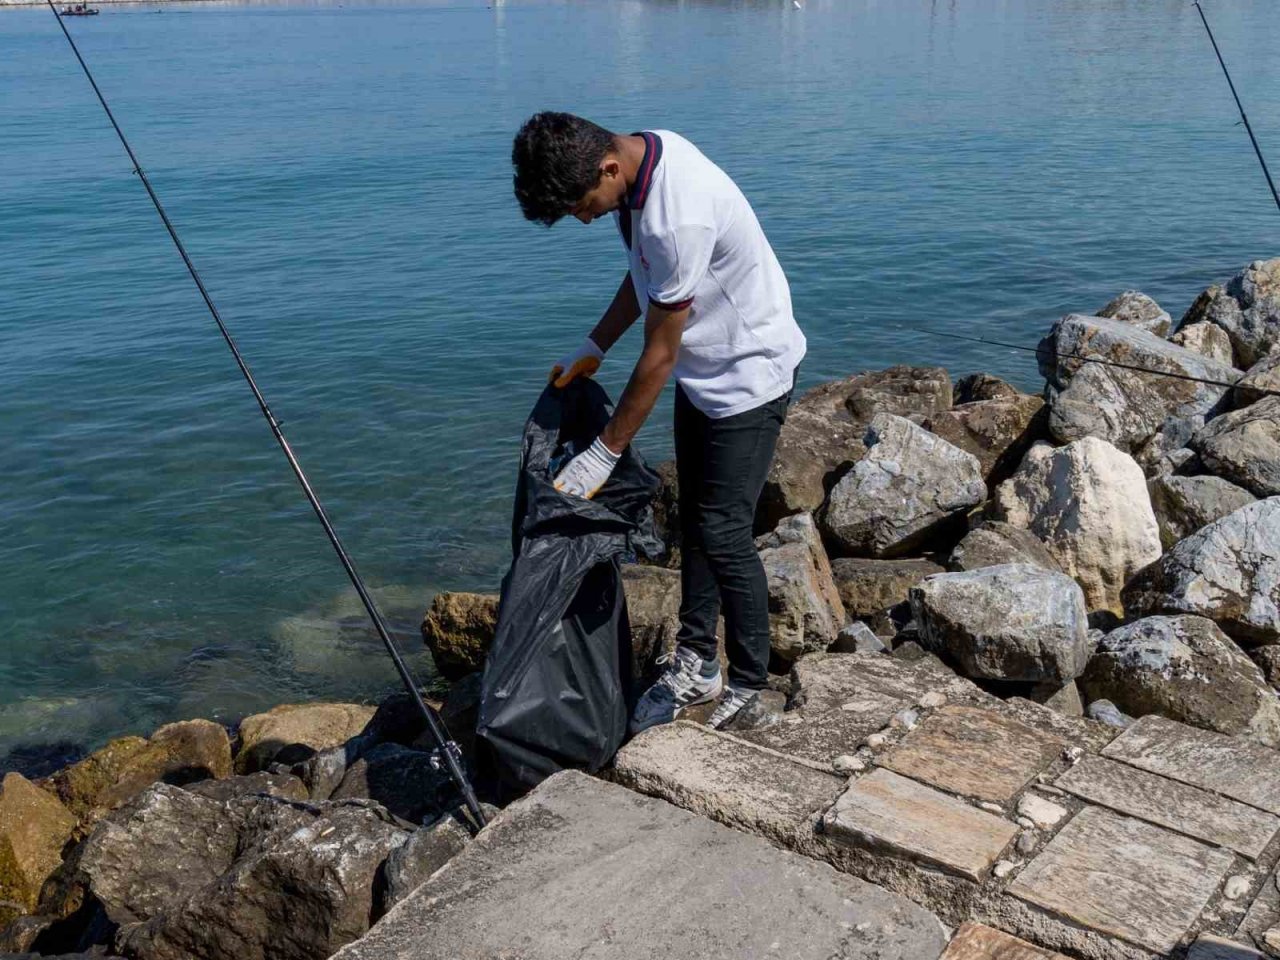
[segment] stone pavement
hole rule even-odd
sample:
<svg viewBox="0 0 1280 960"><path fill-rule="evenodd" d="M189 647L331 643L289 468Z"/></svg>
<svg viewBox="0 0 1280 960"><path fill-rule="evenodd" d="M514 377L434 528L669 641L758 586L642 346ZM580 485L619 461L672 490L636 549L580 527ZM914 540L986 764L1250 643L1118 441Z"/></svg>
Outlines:
<svg viewBox="0 0 1280 960"><path fill-rule="evenodd" d="M902 894L959 928L944 960L1041 960L1067 954L1092 960L1142 960L1171 956L1209 960L1280 956L1280 893L1275 872L1280 850L1280 751L1151 716L1124 731L1060 715L1027 701L994 699L929 658L912 664L879 654L848 653L805 657L793 675L793 709L770 729L729 736L683 721L648 731L622 749L613 774L615 780Z"/></svg>
<svg viewBox="0 0 1280 960"><path fill-rule="evenodd" d="M529 796L505 809L484 832L356 942L336 953L335 960L672 960L935 960L948 937L936 916L903 897L671 805L572 771L550 778Z"/></svg>

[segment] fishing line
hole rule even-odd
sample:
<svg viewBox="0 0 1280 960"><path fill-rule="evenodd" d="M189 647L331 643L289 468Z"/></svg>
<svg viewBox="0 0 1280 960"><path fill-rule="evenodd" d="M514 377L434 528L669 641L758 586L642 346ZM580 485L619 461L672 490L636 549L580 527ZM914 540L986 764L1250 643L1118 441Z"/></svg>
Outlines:
<svg viewBox="0 0 1280 960"><path fill-rule="evenodd" d="M282 431L279 422L274 416L157 195L52 0L46 0L133 165L133 171L140 179L249 387L352 584L356 590L413 703L425 719L436 748L432 755L433 767L445 769L461 793L476 829L485 826L486 819L473 789L461 765L461 751L434 710L424 700L380 613Z"/></svg>
<svg viewBox="0 0 1280 960"><path fill-rule="evenodd" d="M1212 43L1216 55L1228 83L1242 120L1275 202L1278 209L1280 209L1280 195L1270 173L1259 145L1240 100L1229 72L1200 3L1194 2L1196 8Z"/></svg>
<svg viewBox="0 0 1280 960"><path fill-rule="evenodd" d="M1227 388L1236 388L1236 383L1157 369L1068 352L1062 352L1038 346L1034 347L991 339L957 334L925 327L914 327L898 324L898 328L905 331L925 333L941 337L1034 353L1038 359L1049 357L1060 359L1070 359L1159 376ZM1250 387L1251 392L1264 396L1280 396L1280 390Z"/></svg>

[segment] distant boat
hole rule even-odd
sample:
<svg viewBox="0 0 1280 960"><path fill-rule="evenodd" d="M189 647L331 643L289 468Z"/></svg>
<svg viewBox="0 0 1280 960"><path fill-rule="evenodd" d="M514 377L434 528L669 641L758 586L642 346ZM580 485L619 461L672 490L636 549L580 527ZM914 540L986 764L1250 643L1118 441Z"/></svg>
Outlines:
<svg viewBox="0 0 1280 960"><path fill-rule="evenodd" d="M76 4L75 6L67 7L60 12L60 16L91 16L100 14L98 9L89 7L83 4Z"/></svg>

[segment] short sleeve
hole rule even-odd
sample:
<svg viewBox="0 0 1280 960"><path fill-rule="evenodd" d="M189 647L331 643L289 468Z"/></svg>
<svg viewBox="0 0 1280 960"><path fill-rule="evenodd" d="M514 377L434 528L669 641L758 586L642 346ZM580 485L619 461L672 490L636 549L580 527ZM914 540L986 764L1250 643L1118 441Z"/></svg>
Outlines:
<svg viewBox="0 0 1280 960"><path fill-rule="evenodd" d="M648 277L647 294L650 303L672 310L685 308L693 302L696 289L706 274L710 264L715 242L715 230L708 226L697 224L677 227L659 234L641 238L641 253Z"/></svg>

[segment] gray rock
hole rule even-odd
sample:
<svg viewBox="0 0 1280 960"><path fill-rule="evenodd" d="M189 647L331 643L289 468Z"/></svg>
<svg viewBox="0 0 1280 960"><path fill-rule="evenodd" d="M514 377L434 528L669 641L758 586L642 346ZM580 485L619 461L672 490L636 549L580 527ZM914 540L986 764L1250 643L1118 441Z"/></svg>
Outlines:
<svg viewBox="0 0 1280 960"><path fill-rule="evenodd" d="M1011 563L1026 563L1061 573L1058 563L1045 545L1029 530L999 521L988 520L969 532L952 551L947 566L953 572L964 571Z"/></svg>
<svg viewBox="0 0 1280 960"><path fill-rule="evenodd" d="M736 733L766 729L775 725L781 721L787 698L782 692L766 688L750 701L721 729L727 732Z"/></svg>
<svg viewBox="0 0 1280 960"><path fill-rule="evenodd" d="M1082 591L1069 577L1026 564L1008 564L968 572L936 574L911 590L911 607L920 626L923 646L958 662L966 675L988 679L1067 683L1085 668L1087 653L1087 618Z"/></svg>
<svg viewBox="0 0 1280 960"><path fill-rule="evenodd" d="M442 816L433 823L424 826L412 834L408 840L390 853L385 864L385 888L382 893L380 913L384 914L407 897L465 847L472 837L465 811L458 809ZM498 812L496 808L485 805L486 820L491 820Z"/></svg>
<svg viewBox="0 0 1280 960"><path fill-rule="evenodd" d="M837 476L865 454L863 439L868 422L879 412L890 412L920 421L951 407L951 383L945 368L892 367L887 370L865 373L814 388L792 403L778 441L776 452L759 503L755 528L760 531L772 530L784 516L818 509Z"/></svg>
<svg viewBox="0 0 1280 960"><path fill-rule="evenodd" d="M1047 408L1042 397L1022 394L1015 397L977 401L960 405L924 420L923 426L958 448L974 455L979 461L982 474L988 485L992 486L1006 478L1015 470L1022 457L1033 442L1047 438Z"/></svg>
<svg viewBox="0 0 1280 960"><path fill-rule="evenodd" d="M1280 688L1280 645L1269 645L1247 651L1250 657L1260 669L1264 677L1273 688Z"/></svg>
<svg viewBox="0 0 1280 960"><path fill-rule="evenodd" d="M841 629L836 640L829 648L830 652L847 653L853 652L880 653L889 651L887 645L864 623L860 621L853 621Z"/></svg>
<svg viewBox="0 0 1280 960"><path fill-rule="evenodd" d="M1173 417L1166 420L1163 426L1135 451L1133 456L1148 477L1155 477L1178 472L1188 472L1197 455L1187 445L1198 430L1204 426L1206 419L1202 414L1189 417Z"/></svg>
<svg viewBox="0 0 1280 960"><path fill-rule="evenodd" d="M1247 368L1280 346L1280 258L1265 261L1254 261L1227 283L1225 288L1217 286L1209 288L1197 299L1181 322L1179 329L1206 321L1222 327L1230 337L1237 366Z"/></svg>
<svg viewBox="0 0 1280 960"><path fill-rule="evenodd" d="M1161 542L1165 549L1170 549L1179 541L1201 529L1206 525L1254 501L1255 497L1247 491L1224 479L1212 476L1179 476L1165 475L1152 480L1147 484L1152 506L1159 526Z"/></svg>
<svg viewBox="0 0 1280 960"><path fill-rule="evenodd" d="M1029 695L1029 699L1065 716L1080 717L1085 714L1079 690L1075 681L1068 682L1065 685L1055 682L1041 683L1033 687Z"/></svg>
<svg viewBox="0 0 1280 960"><path fill-rule="evenodd" d="M1138 291L1124 291L1098 311L1098 316L1118 320L1132 325L1160 337L1166 337L1171 327L1172 318L1154 299Z"/></svg>
<svg viewBox="0 0 1280 960"><path fill-rule="evenodd" d="M1161 556L1159 529L1141 469L1132 458L1104 440L1088 437L1058 449L1039 443L1028 453L1015 476L998 487L990 512L993 518L1030 531L1056 559L1062 571L1075 578L1084 591L1089 611L1110 611L1118 615L1122 612L1121 590L1131 577Z"/></svg>
<svg viewBox="0 0 1280 960"><path fill-rule="evenodd" d="M1085 710L1085 716L1092 720L1120 729L1125 729L1134 722L1134 718L1123 712L1111 701L1106 699L1099 699L1090 703Z"/></svg>
<svg viewBox="0 0 1280 960"><path fill-rule="evenodd" d="M891 636L898 631L890 615L890 610L907 600L909 589L933 573L943 572L943 567L930 560L918 558L889 559L859 558L838 558L831 561L832 572L848 617L866 621L873 630L882 636Z"/></svg>
<svg viewBox="0 0 1280 960"><path fill-rule="evenodd" d="M1050 405L1049 432L1060 442L1067 443L1091 436L1106 440L1125 452L1137 451L1168 419L1210 414L1230 388L1152 374L1076 359L1082 357L1123 363L1169 373L1231 383L1241 375L1236 370L1121 321L1072 314L1059 321L1040 345L1040 370L1047 380L1046 395Z"/></svg>
<svg viewBox="0 0 1280 960"><path fill-rule="evenodd" d="M1234 482L1260 497L1280 495L1280 396L1269 397L1247 407L1225 414L1210 421L1193 436L1190 443L1209 472Z"/></svg>
<svg viewBox="0 0 1280 960"><path fill-rule="evenodd" d="M1245 944L1208 934L1201 934L1191 946L1186 956L1186 960L1267 960L1265 954Z"/></svg>
<svg viewBox="0 0 1280 960"><path fill-rule="evenodd" d="M1015 398L1023 395L1021 391L1002 379L988 373L976 373L962 377L954 383L953 402L957 405L986 400Z"/></svg>
<svg viewBox="0 0 1280 960"><path fill-rule="evenodd" d="M656 657L674 647L678 627L681 598L680 570L624 563L622 567L622 578L632 636L632 675L638 677L645 676Z"/></svg>
<svg viewBox="0 0 1280 960"><path fill-rule="evenodd" d="M1229 366L1233 364L1233 351L1231 339L1219 325L1203 321L1183 327L1170 338L1171 342L1199 353L1219 363Z"/></svg>
<svg viewBox="0 0 1280 960"><path fill-rule="evenodd" d="M902 417L884 414L875 416L867 431L865 456L832 489L819 517L825 532L832 541L849 554L881 557L902 556L946 531L971 508L983 502L987 491L977 459Z"/></svg>
<svg viewBox="0 0 1280 960"><path fill-rule="evenodd" d="M1178 543L1174 548L1140 574L1124 591L1124 604L1130 618L1157 614L1194 614L1210 618L1238 642L1254 645L1280 644L1280 496L1251 503L1210 524Z"/></svg>
<svg viewBox="0 0 1280 960"><path fill-rule="evenodd" d="M1231 399L1234 407L1241 408L1257 402L1266 396L1280 391L1280 350L1260 359L1247 369L1243 377L1238 381L1233 389Z"/></svg>
<svg viewBox="0 0 1280 960"><path fill-rule="evenodd" d="M947 939L936 917L903 897L674 806L574 772L562 772L504 811L496 821L361 940L340 952L334 960L385 960L390 957L438 960L511 957L523 960L692 958L722 960L778 955L793 960L918 960L939 956ZM633 741L633 745L663 732L655 730ZM725 750L733 746L722 738L712 741ZM797 896L779 896L781 890L804 892Z"/></svg>
<svg viewBox="0 0 1280 960"><path fill-rule="evenodd" d="M1079 682L1089 700L1107 699L1132 716L1154 714L1230 735L1242 734L1271 747L1280 746L1280 700L1265 680L1260 670L1211 620L1195 616L1155 616L1129 624L1107 634Z"/></svg>
<svg viewBox="0 0 1280 960"><path fill-rule="evenodd" d="M332 800L357 799L372 799L396 816L413 823L421 823L427 818L434 818L447 808L452 797L452 785L446 773L433 767L429 753L392 743L384 743L369 749L348 768L342 781L331 796Z"/></svg>
<svg viewBox="0 0 1280 960"><path fill-rule="evenodd" d="M799 514L783 519L775 530L756 541L768 580L771 645L773 652L786 661L791 661L806 653L824 650L834 641L845 618L845 611L821 539L810 515Z"/></svg>
<svg viewBox="0 0 1280 960"><path fill-rule="evenodd" d="M235 776L220 780L208 780L189 785L185 789L204 798L221 801L258 794L290 800L309 800L309 794L306 784L298 777L288 774L265 772L259 772L254 774Z"/></svg>

